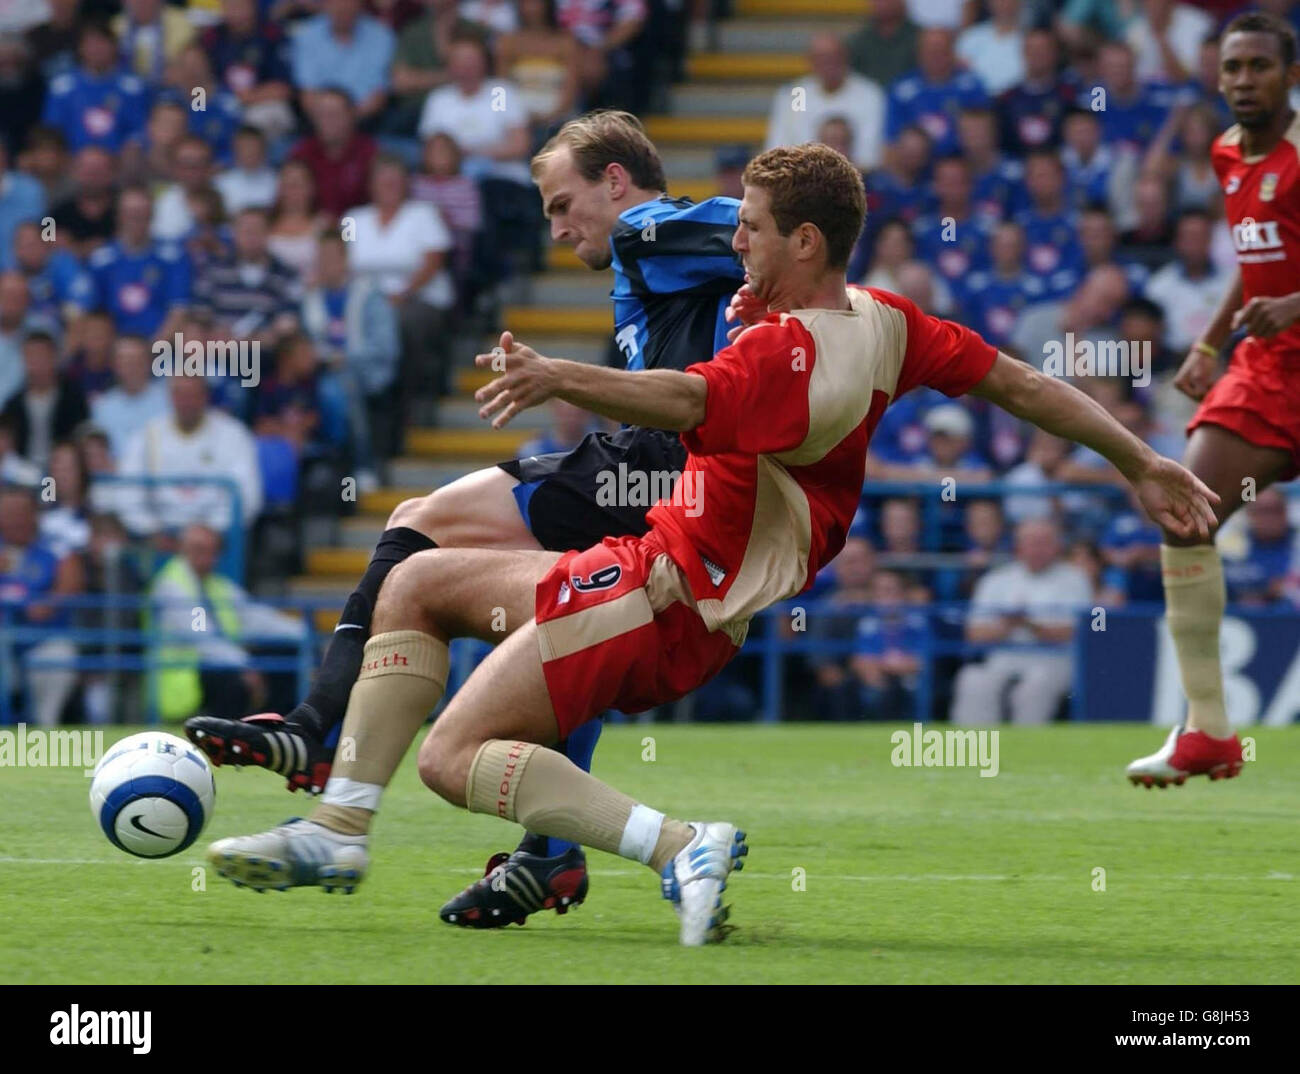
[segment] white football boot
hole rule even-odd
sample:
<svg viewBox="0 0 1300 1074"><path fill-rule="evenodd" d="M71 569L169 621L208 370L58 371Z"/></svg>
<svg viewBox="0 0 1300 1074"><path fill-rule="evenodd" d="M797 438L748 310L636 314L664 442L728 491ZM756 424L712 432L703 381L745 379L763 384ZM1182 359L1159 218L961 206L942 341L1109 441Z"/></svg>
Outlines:
<svg viewBox="0 0 1300 1074"><path fill-rule="evenodd" d="M661 880L663 897L672 901L680 919L680 942L686 946L698 946L723 939L725 934L723 927L731 909L722 905L721 894L726 888L726 879L732 870L742 870L744 856L748 854L744 832L727 823L687 822L695 833L691 841L664 868Z"/></svg>
<svg viewBox="0 0 1300 1074"><path fill-rule="evenodd" d="M208 849L206 858L219 874L229 879L237 886L248 886L259 892L269 889L282 890L298 886L319 886L327 892L339 891L349 895L364 877L368 864L365 836L342 835L309 820L294 818L272 830L254 835L232 837L216 841Z"/></svg>

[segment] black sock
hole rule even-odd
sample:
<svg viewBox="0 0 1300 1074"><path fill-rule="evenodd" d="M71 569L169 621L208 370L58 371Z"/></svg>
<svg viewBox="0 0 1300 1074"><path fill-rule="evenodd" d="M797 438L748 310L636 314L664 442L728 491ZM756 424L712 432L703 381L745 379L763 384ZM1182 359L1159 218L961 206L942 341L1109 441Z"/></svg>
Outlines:
<svg viewBox="0 0 1300 1074"><path fill-rule="evenodd" d="M328 645L314 685L306 699L286 716L286 721L307 729L320 739L324 739L334 726L343 722L351 690L360 670L374 606L384 580L394 567L415 553L436 548L436 543L418 531L407 527L394 527L383 532L361 581L348 599L338 625Z"/></svg>

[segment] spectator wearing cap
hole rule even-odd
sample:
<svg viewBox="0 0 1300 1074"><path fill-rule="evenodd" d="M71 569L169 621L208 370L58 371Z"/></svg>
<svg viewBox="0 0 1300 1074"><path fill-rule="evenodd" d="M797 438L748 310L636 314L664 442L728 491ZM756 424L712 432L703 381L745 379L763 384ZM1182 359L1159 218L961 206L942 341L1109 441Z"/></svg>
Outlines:
<svg viewBox="0 0 1300 1074"><path fill-rule="evenodd" d="M13 395L4 406L4 412L12 420L17 450L37 466L45 469L55 442L70 437L77 425L90 415L84 395L78 386L58 372L58 345L52 336L40 331L27 334L22 346L25 383L22 390Z"/></svg>
<svg viewBox="0 0 1300 1074"><path fill-rule="evenodd" d="M987 106L990 99L976 76L958 68L951 29L929 28L920 32L918 44L918 66L916 71L900 79L889 88L885 130L886 139L892 143L909 124L919 126L932 140L935 156L943 156L957 150L956 117L962 108Z"/></svg>
<svg viewBox="0 0 1300 1074"><path fill-rule="evenodd" d="M842 117L852 125L852 161L863 171L880 165L882 157L882 124L886 97L880 86L851 70L844 42L830 34L816 34L809 47L808 59L812 74L778 88L772 100L766 142L766 148L804 144L814 140L823 121L832 116Z"/></svg>
<svg viewBox="0 0 1300 1074"><path fill-rule="evenodd" d="M995 96L1021 82L1025 74L1024 62L1021 0L988 0L989 18L961 30L956 40L956 53L965 66L977 76L987 92Z"/></svg>
<svg viewBox="0 0 1300 1074"><path fill-rule="evenodd" d="M294 36L292 47L293 84L299 89L302 108L309 114L313 111L316 92L337 87L344 89L354 103L357 119L364 124L377 116L387 102L389 69L392 63L396 42L392 31L380 21L363 13L361 0L322 0L322 14L307 19Z"/></svg>
<svg viewBox="0 0 1300 1074"><path fill-rule="evenodd" d="M333 87L314 91L307 112L311 121L313 133L298 142L289 155L289 159L302 161L315 179L317 200L319 208L335 220L352 207L363 203L367 199L370 168L378 149L374 139L357 130L355 109L347 92Z"/></svg>
<svg viewBox="0 0 1300 1074"><path fill-rule="evenodd" d="M1204 211L1188 210L1180 214L1175 228L1174 259L1151 275L1144 288L1144 296L1161 307L1164 313L1166 331L1163 343L1174 352L1185 353L1203 335L1222 296L1230 283L1211 260L1212 219Z"/></svg>
<svg viewBox="0 0 1300 1074"><path fill-rule="evenodd" d="M91 412L94 423L107 435L113 455L121 459L132 436L150 422L167 414L170 408L167 391L161 378L153 377L149 342L145 338L135 335L124 335L117 338L113 346L114 387L93 402Z"/></svg>
<svg viewBox="0 0 1300 1074"><path fill-rule="evenodd" d="M875 0L870 5L870 14L864 25L847 40L847 48L850 65L857 73L883 87L888 87L915 68L919 28L908 18L904 0Z"/></svg>
<svg viewBox="0 0 1300 1074"><path fill-rule="evenodd" d="M42 122L60 130L72 152L93 144L117 153L125 144L142 135L147 117L147 93L139 77L120 71L117 37L105 24L91 21L82 25L78 39L78 67L53 79L45 102Z"/></svg>
<svg viewBox="0 0 1300 1074"><path fill-rule="evenodd" d="M15 642L1 658L8 659L10 652L22 667L30 719L41 727L56 727L77 683L76 649L66 636L71 620L70 610L57 604L59 598L74 597L84 592L84 571L80 558L74 554L61 555L40 537L37 497L35 489L11 485L0 487L0 601L12 606L10 613L19 626L48 629L51 636L44 640ZM54 663L59 666L39 666Z"/></svg>
<svg viewBox="0 0 1300 1074"><path fill-rule="evenodd" d="M86 146L77 152L72 162L72 185L67 197L53 205L51 212L60 244L67 243L72 253L85 260L100 246L111 241L117 229L116 159L110 151L98 146Z"/></svg>
<svg viewBox="0 0 1300 1074"><path fill-rule="evenodd" d="M956 676L951 722L962 727L1001 723L1004 693L1012 724L1035 725L1050 723L1070 687L1074 668L1067 646L1074 633L1076 616L1092 604L1092 586L1083 570L1063 560L1060 530L1053 521L1023 521L1015 531L1015 562L991 569L977 582L967 617L966 640L989 647L982 662L966 664ZM1039 643L1053 648L1029 650L997 647L1003 643Z"/></svg>

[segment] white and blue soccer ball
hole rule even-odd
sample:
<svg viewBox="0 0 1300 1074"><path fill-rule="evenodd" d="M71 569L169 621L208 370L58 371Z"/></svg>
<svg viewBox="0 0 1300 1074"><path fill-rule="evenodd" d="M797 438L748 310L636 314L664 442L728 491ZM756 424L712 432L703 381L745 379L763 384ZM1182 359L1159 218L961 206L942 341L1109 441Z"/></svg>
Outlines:
<svg viewBox="0 0 1300 1074"><path fill-rule="evenodd" d="M146 858L162 858L179 852L193 844L207 824L215 805L215 780L208 760L185 740L164 732L148 731L126 737L111 747L94 769L89 798L92 815L112 844L127 853Z"/></svg>

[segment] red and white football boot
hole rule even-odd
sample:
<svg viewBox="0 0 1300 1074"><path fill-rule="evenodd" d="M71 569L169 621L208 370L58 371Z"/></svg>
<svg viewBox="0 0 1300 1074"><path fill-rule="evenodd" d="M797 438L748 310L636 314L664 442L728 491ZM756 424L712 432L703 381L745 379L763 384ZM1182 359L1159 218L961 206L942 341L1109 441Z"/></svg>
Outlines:
<svg viewBox="0 0 1300 1074"><path fill-rule="evenodd" d="M1188 730L1181 724L1172 729L1163 746L1154 754L1135 760L1126 769L1127 778L1135 785L1164 788L1170 784L1181 786L1189 776L1206 774L1212 781L1240 775L1243 763L1241 743L1235 733L1227 738L1214 738L1199 730Z"/></svg>

